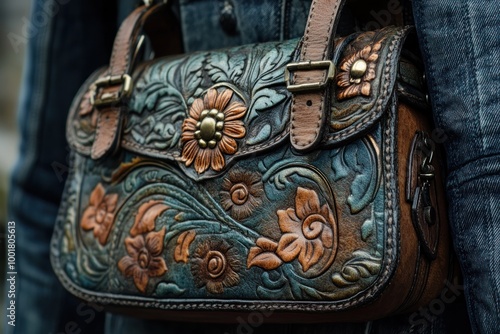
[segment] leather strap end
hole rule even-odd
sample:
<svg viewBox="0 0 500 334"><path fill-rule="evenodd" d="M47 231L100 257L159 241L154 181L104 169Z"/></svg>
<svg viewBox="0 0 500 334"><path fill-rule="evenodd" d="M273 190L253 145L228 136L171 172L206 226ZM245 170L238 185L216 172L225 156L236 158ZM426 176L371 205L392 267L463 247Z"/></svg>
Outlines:
<svg viewBox="0 0 500 334"><path fill-rule="evenodd" d="M121 108L108 108L99 112L96 133L91 152L91 158L95 160L100 159L117 150L119 142L121 126Z"/></svg>

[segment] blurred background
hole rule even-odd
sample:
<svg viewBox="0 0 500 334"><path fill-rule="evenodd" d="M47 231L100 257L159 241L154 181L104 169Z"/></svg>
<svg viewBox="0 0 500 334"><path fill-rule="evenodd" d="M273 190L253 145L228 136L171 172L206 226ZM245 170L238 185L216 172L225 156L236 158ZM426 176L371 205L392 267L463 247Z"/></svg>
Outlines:
<svg viewBox="0 0 500 334"><path fill-rule="evenodd" d="M0 107L0 269L0 288L2 292L0 294L0 299L2 306L5 295L4 291L5 258L5 227L7 219L8 179L16 161L19 141L19 137L16 117L24 60L24 55L26 50L24 45L20 46L18 52L14 50L8 37L9 32L20 34L23 23L23 17L29 18L31 4L31 0L1 0L0 5ZM2 318L0 329L1 334L3 331L3 322L6 320L4 308L1 306L0 315Z"/></svg>

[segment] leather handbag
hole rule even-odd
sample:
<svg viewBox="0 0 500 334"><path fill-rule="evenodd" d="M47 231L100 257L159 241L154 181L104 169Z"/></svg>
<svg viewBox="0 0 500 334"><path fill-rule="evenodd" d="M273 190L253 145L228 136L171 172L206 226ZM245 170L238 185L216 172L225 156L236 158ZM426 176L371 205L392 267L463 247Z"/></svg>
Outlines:
<svg viewBox="0 0 500 334"><path fill-rule="evenodd" d="M137 46L144 28L165 5L141 6L126 19L117 34L109 67L96 71L83 85L70 110L67 125L67 138L71 148L71 166L50 248L53 268L65 288L79 298L138 316L195 321L232 321L232 315L250 312L273 312L270 322L367 321L417 309L437 296L454 270L443 191L439 150L432 140L432 124L413 27L391 27L334 38L344 0L314 0L303 38L137 61Z"/></svg>

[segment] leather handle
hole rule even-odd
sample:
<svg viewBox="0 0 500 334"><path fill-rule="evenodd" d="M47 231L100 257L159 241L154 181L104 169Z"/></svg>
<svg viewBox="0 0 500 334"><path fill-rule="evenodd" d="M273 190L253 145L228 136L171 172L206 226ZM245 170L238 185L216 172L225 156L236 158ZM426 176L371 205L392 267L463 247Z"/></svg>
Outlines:
<svg viewBox="0 0 500 334"><path fill-rule="evenodd" d="M131 73L137 44L139 40L139 37L145 25L151 17L166 5L166 3L161 3L154 5L143 5L134 10L124 21L121 25L116 36L110 61L110 65L108 73L111 76Z"/></svg>
<svg viewBox="0 0 500 334"><path fill-rule="evenodd" d="M133 69L137 45L141 31L150 17L164 6L163 2L162 4L148 6L144 5L134 10L125 20L120 27L116 36L108 70L92 86L93 91L91 101L93 105L98 111L96 132L91 152L91 158L97 160L115 152L119 146L122 122L123 124L124 103L133 89L133 83L130 75Z"/></svg>
<svg viewBox="0 0 500 334"><path fill-rule="evenodd" d="M291 107L291 124L290 133L292 146L299 151L305 151L314 148L321 139L323 125L326 119L326 111L329 98L329 80L333 77L334 65L331 61L334 47L333 42L342 9L347 0L313 0L302 42L299 63L289 65L289 68L294 68L291 78L294 84L287 86L293 95Z"/></svg>

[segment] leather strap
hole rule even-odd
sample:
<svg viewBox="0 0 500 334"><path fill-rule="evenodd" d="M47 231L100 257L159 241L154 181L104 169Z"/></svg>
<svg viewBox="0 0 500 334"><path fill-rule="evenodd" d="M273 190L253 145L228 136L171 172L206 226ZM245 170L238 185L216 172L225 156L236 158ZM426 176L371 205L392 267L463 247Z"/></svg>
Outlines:
<svg viewBox="0 0 500 334"><path fill-rule="evenodd" d="M132 88L132 83L129 74L132 73L135 57L136 49L140 34L148 18L164 6L164 4L149 6L142 6L133 11L125 20L122 24L116 36L110 62L110 66L103 76L92 86L95 93L93 100L94 106L99 110L98 116L96 133L91 152L92 159L99 159L107 155L116 151L120 140L121 126L125 107L124 102L128 98L128 94Z"/></svg>
<svg viewBox="0 0 500 334"><path fill-rule="evenodd" d="M312 67L306 70L296 69L293 74L293 85L299 86L310 83L327 83L324 86L313 91L309 90L303 91L292 91L293 96L291 108L291 126L290 133L292 146L299 151L311 150L321 139L321 132L326 119L329 93L328 72L327 68L316 69ZM333 42L341 11L346 0L313 0L310 11L301 47L299 62L313 62L331 60L334 47Z"/></svg>

